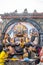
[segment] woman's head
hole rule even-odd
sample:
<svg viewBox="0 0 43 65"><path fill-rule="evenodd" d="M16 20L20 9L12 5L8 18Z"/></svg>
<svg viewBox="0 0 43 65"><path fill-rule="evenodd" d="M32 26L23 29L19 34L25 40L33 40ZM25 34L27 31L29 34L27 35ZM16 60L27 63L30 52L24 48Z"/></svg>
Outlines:
<svg viewBox="0 0 43 65"><path fill-rule="evenodd" d="M13 46L12 45L8 45L7 47L9 50L10 54L14 53L15 51Z"/></svg>

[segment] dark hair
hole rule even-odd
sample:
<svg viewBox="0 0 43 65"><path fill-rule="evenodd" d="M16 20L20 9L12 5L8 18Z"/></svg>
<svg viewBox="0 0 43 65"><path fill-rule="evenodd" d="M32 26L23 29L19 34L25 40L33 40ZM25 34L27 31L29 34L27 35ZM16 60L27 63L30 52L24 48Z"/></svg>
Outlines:
<svg viewBox="0 0 43 65"><path fill-rule="evenodd" d="M38 46L37 44L36 49L40 48L41 49L42 48L39 44Z"/></svg>
<svg viewBox="0 0 43 65"><path fill-rule="evenodd" d="M34 47L31 43L27 43L26 45L25 43L25 47L30 47L30 46Z"/></svg>
<svg viewBox="0 0 43 65"><path fill-rule="evenodd" d="M10 47L15 47L15 45L11 43L6 44L7 47L12 46Z"/></svg>
<svg viewBox="0 0 43 65"><path fill-rule="evenodd" d="M10 42L10 37L8 37L8 42Z"/></svg>
<svg viewBox="0 0 43 65"><path fill-rule="evenodd" d="M3 49L3 45L0 45L0 51L1 53Z"/></svg>
<svg viewBox="0 0 43 65"><path fill-rule="evenodd" d="M35 36L32 36L31 38L31 42L33 42L35 40Z"/></svg>
<svg viewBox="0 0 43 65"><path fill-rule="evenodd" d="M7 47L12 45L9 43L6 44Z"/></svg>

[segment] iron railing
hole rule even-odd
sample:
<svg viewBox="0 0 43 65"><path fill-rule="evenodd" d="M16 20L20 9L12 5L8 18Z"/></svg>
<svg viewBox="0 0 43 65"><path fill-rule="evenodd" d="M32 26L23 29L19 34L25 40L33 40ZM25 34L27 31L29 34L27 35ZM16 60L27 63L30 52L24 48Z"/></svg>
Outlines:
<svg viewBox="0 0 43 65"><path fill-rule="evenodd" d="M5 62L5 65L36 65L35 62L29 62L17 61L8 61L10 62Z"/></svg>

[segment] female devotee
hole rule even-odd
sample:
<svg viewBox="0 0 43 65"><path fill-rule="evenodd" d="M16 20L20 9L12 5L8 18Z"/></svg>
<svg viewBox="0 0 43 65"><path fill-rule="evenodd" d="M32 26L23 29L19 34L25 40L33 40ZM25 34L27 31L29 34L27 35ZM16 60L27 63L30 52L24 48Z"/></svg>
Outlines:
<svg viewBox="0 0 43 65"><path fill-rule="evenodd" d="M5 59L7 59L9 52L9 50L5 49L7 50L3 50L3 46L1 45L0 45L0 65L5 65Z"/></svg>
<svg viewBox="0 0 43 65"><path fill-rule="evenodd" d="M18 60L18 58L16 54L15 47L14 49L15 46L11 44L8 44L7 47L8 48L10 53L8 57L9 57L10 60L14 61Z"/></svg>

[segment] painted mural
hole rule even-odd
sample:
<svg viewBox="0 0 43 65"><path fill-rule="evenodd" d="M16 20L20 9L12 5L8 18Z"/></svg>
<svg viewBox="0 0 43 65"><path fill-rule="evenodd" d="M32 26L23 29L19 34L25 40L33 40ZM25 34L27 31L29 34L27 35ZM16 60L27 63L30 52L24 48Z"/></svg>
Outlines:
<svg viewBox="0 0 43 65"><path fill-rule="evenodd" d="M5 43L9 43L10 42L12 44L16 43L20 43L21 39L23 39L24 43L30 42L34 45L38 44L39 36L38 30L31 24L28 22L15 22L15 23L8 27L7 32L6 30L5 36L3 40L4 45Z"/></svg>

